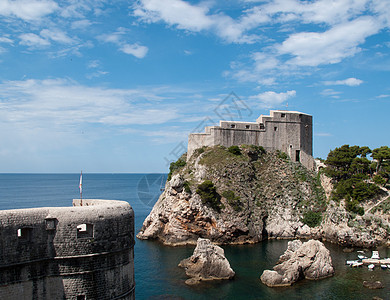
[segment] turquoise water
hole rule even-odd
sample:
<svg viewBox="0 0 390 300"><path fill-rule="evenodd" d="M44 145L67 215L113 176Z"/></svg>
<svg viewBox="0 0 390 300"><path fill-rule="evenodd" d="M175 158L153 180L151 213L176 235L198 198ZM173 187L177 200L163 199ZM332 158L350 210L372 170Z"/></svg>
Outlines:
<svg viewBox="0 0 390 300"><path fill-rule="evenodd" d="M384 271L377 267L374 271L368 271L366 267L362 268L352 269L345 265L345 259L356 259L356 252L350 253L344 253L341 247L327 243L326 246L330 249L336 272L334 277L318 281L312 281L304 280L290 287L282 288L268 288L260 282L259 277L264 269L272 269L279 256L285 251L288 241L282 240L275 240L267 241L254 245L232 246L223 246L226 255L236 273L236 278L230 281L210 282L193 287L186 286L184 282L186 278L184 270L176 266L180 260L189 256L193 253L194 246L180 247L166 247L157 242L136 240L135 248L136 299L143 299L371 299L375 296L390 300L390 270ZM72 198L79 198L79 174L0 174L0 209L8 209L53 206L71 206ZM83 198L114 199L128 201L134 209L136 218L135 222L136 232L140 229L143 221L151 210L151 206L159 195L161 186L165 182L166 175L156 174L149 175L143 174L83 174ZM385 284L385 288L380 290L368 290L361 285L364 280L380 280ZM379 249L381 257L390 256L390 249Z"/></svg>

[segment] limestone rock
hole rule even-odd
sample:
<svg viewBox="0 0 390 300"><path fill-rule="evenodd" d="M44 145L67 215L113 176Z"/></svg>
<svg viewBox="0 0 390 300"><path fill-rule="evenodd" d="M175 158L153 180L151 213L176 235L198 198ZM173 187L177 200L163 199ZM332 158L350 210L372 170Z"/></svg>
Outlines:
<svg viewBox="0 0 390 300"><path fill-rule="evenodd" d="M382 282L380 281L363 281L363 286L370 289L380 289L384 288L384 286Z"/></svg>
<svg viewBox="0 0 390 300"><path fill-rule="evenodd" d="M191 278L186 281L187 284L191 285L203 280L230 279L234 277L235 273L230 266L229 262L224 255L224 250L220 247L211 243L211 240L200 238L197 241L197 245L192 256L179 262L179 266L185 268L186 274Z"/></svg>
<svg viewBox="0 0 390 300"><path fill-rule="evenodd" d="M319 241L313 240L303 243L299 240L289 241L287 250L279 259L280 264L276 265L272 270L265 270L260 278L263 283L271 287L284 286L288 286L301 279L307 278L305 279L315 280L328 277L334 275L334 268L333 268L329 250Z"/></svg>
<svg viewBox="0 0 390 300"><path fill-rule="evenodd" d="M390 246L390 234L387 229L390 225L390 215L381 209L373 210L363 216L352 216L345 208L345 203L332 201L329 197L332 190L332 182L324 174L320 174L321 187L316 176L300 165L280 158L278 153L272 152L263 153L248 145L242 145L242 155L233 155L222 147L209 147L194 153L184 166L174 171L171 180L166 182L165 188L143 225L137 237L141 239L157 239L167 245L196 244L198 237L207 238L218 244L235 244L256 243L266 239L293 239L302 238L321 239L347 247L371 248L383 244ZM204 203L196 192L197 188L204 180L211 180L220 196L219 210ZM303 223L305 213L309 211L321 211L321 224L311 228ZM234 196L229 200L223 196L224 192L234 192ZM365 210L379 202L374 199Z"/></svg>

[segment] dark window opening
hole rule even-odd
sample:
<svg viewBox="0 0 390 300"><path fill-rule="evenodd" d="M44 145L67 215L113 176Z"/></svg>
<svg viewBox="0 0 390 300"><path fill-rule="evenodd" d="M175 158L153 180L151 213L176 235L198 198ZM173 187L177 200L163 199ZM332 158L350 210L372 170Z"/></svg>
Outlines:
<svg viewBox="0 0 390 300"><path fill-rule="evenodd" d="M300 162L300 150L296 150L296 154L295 159L296 162Z"/></svg>
<svg viewBox="0 0 390 300"><path fill-rule="evenodd" d="M281 116L283 118L287 115L284 113L282 113Z"/></svg>
<svg viewBox="0 0 390 300"><path fill-rule="evenodd" d="M277 127L274 127L274 131L277 131Z"/></svg>
<svg viewBox="0 0 390 300"><path fill-rule="evenodd" d="M50 219L45 219L46 230L54 230L56 229L57 219L53 218L48 218Z"/></svg>
<svg viewBox="0 0 390 300"><path fill-rule="evenodd" d="M250 129L250 125L246 125L246 129Z"/></svg>
<svg viewBox="0 0 390 300"><path fill-rule="evenodd" d="M265 127L263 123L260 123L260 129L265 129Z"/></svg>
<svg viewBox="0 0 390 300"><path fill-rule="evenodd" d="M77 238L92 238L93 236L93 225L91 224L81 224L77 226Z"/></svg>
<svg viewBox="0 0 390 300"><path fill-rule="evenodd" d="M231 128L235 128L235 124L231 124L230 127Z"/></svg>
<svg viewBox="0 0 390 300"><path fill-rule="evenodd" d="M17 234L18 238L25 240L31 240L32 232L32 228L28 228L30 227L26 228L20 228L17 230Z"/></svg>

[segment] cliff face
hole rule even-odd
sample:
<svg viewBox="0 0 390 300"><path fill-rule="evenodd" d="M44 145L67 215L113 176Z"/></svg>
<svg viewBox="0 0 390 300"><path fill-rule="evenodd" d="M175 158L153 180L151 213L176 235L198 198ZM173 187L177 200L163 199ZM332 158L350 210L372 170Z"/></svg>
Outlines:
<svg viewBox="0 0 390 300"><path fill-rule="evenodd" d="M321 238L348 245L358 244L372 246L387 240L389 233L375 222L371 222L372 232L362 233L361 225L352 227L351 217L340 204L329 202L327 196L331 187L330 183L315 173L310 172L298 163L291 162L282 152L265 152L259 147L242 145L239 149L227 149L220 146L198 149L187 162L185 166L178 169L166 184L164 191L143 224L142 228L137 237L141 239L157 239L168 245L195 244L199 236L221 244L232 244L255 243L267 238L303 238L308 237ZM201 188L205 180L209 180L209 189L202 193ZM355 217L352 222L360 221L359 217ZM379 211L377 218L383 218ZM326 189L322 187L321 180ZM370 234L376 231L376 235Z"/></svg>

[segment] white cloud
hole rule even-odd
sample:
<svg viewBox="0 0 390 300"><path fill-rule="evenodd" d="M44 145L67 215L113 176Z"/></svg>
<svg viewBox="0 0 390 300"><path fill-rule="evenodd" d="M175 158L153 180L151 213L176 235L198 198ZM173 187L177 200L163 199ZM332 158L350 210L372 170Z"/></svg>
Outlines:
<svg viewBox="0 0 390 300"><path fill-rule="evenodd" d="M44 38L48 40L50 39L54 41L59 43L70 44L75 42L72 38L68 37L67 34L62 31L58 29L50 29L52 30L47 29L43 29L40 33L40 35Z"/></svg>
<svg viewBox="0 0 390 300"><path fill-rule="evenodd" d="M12 40L7 37L0 37L0 43L6 43L11 44L14 42Z"/></svg>
<svg viewBox="0 0 390 300"><path fill-rule="evenodd" d="M33 33L27 33L25 34L21 34L19 37L21 41L20 40L20 44L32 47L43 47L51 45L49 44L51 43L47 40Z"/></svg>
<svg viewBox="0 0 390 300"><path fill-rule="evenodd" d="M382 94L376 97L377 98L389 98L390 96L390 95L386 94Z"/></svg>
<svg viewBox="0 0 390 300"><path fill-rule="evenodd" d="M364 42L365 38L378 32L381 28L374 18L368 17L361 17L353 21L337 25L327 31L322 33L314 32L304 32L293 34L281 44L276 47L280 54L288 54L294 57L288 61L289 64L301 66L317 66L323 64L332 64L340 62L344 58L352 56L360 51L359 44Z"/></svg>
<svg viewBox="0 0 390 300"><path fill-rule="evenodd" d="M124 38L123 36L128 33L128 29L121 27L119 28L118 28L116 32L109 34L104 34L99 36L98 39L99 39L104 42L108 43L112 43L118 46L119 46L119 50L126 54L132 55L138 58L144 58L146 55L148 51L148 47L141 45L137 43L131 44L124 42Z"/></svg>
<svg viewBox="0 0 390 300"><path fill-rule="evenodd" d="M0 84L0 106L1 110L0 123L9 123L16 127L22 125L31 128L60 128L64 126L82 124L95 124L99 123L108 125L155 124L167 122L178 117L176 110L171 107L168 110L164 103L157 105L154 99L159 99L153 92L142 90L109 89L105 88L84 86L68 80L57 79L55 80L37 80L11 81Z"/></svg>
<svg viewBox="0 0 390 300"><path fill-rule="evenodd" d="M137 44L124 44L120 49L120 51L124 52L124 53L132 55L138 58L144 58L146 55L148 51L148 49L146 46L142 46Z"/></svg>
<svg viewBox="0 0 390 300"><path fill-rule="evenodd" d="M262 13L260 9L255 8L246 10L241 18L237 21L230 17L220 12L216 14L209 13L210 9L207 7L210 3L205 2L198 5L192 5L185 1L179 0L167 0L163 1L157 0L142 0L133 6L133 15L139 18L146 23L153 23L162 21L179 29L193 32L210 31L214 32L220 37L228 42L241 43L252 43L259 38L255 35L246 35L245 31L254 28L259 24L266 22L270 19Z"/></svg>
<svg viewBox="0 0 390 300"><path fill-rule="evenodd" d="M89 61L87 65L88 68L98 68L100 65L100 61L98 60L91 60L93 61Z"/></svg>
<svg viewBox="0 0 390 300"><path fill-rule="evenodd" d="M321 92L320 94L324 96L329 97L336 98L336 99L340 98L339 94L341 94L341 92L333 90L334 89L326 89L322 91Z"/></svg>
<svg viewBox="0 0 390 300"><path fill-rule="evenodd" d="M325 81L324 84L327 85L341 85L354 86L358 86L363 83L363 81L359 79L355 78L349 78L344 80L330 81Z"/></svg>
<svg viewBox="0 0 390 300"><path fill-rule="evenodd" d="M41 19L43 17L52 13L58 9L58 5L54 1L48 0L13 0L15 1L7 0L2 0L0 3L0 15L7 17L16 17L22 19L26 21L33 21Z"/></svg>
<svg viewBox="0 0 390 300"><path fill-rule="evenodd" d="M290 98L291 98L296 96L296 92L295 90L291 90L284 93L283 92L279 93L277 93L273 91L269 91L252 96L249 97L250 100L260 101L262 107L266 108L270 108L275 107L281 104Z"/></svg>
<svg viewBox="0 0 390 300"><path fill-rule="evenodd" d="M202 30L211 28L213 22L207 14L208 12L208 8L204 6L196 6L180 0L167 0L163 1L157 0L141 0L140 3L134 6L134 15L141 18L147 22L156 22L162 20L170 25L175 25L180 29L195 31L197 32Z"/></svg>
<svg viewBox="0 0 390 300"><path fill-rule="evenodd" d="M92 22L86 19L82 19L84 20L79 20L72 22L71 27L73 29L85 29L93 24L92 23Z"/></svg>
<svg viewBox="0 0 390 300"><path fill-rule="evenodd" d="M305 23L317 23L334 24L346 22L352 18L357 16L365 10L370 0L326 0L310 1L288 0L274 0L276 1L271 1L261 7L266 14L270 16L275 16L279 22L286 22L296 20L302 21Z"/></svg>

